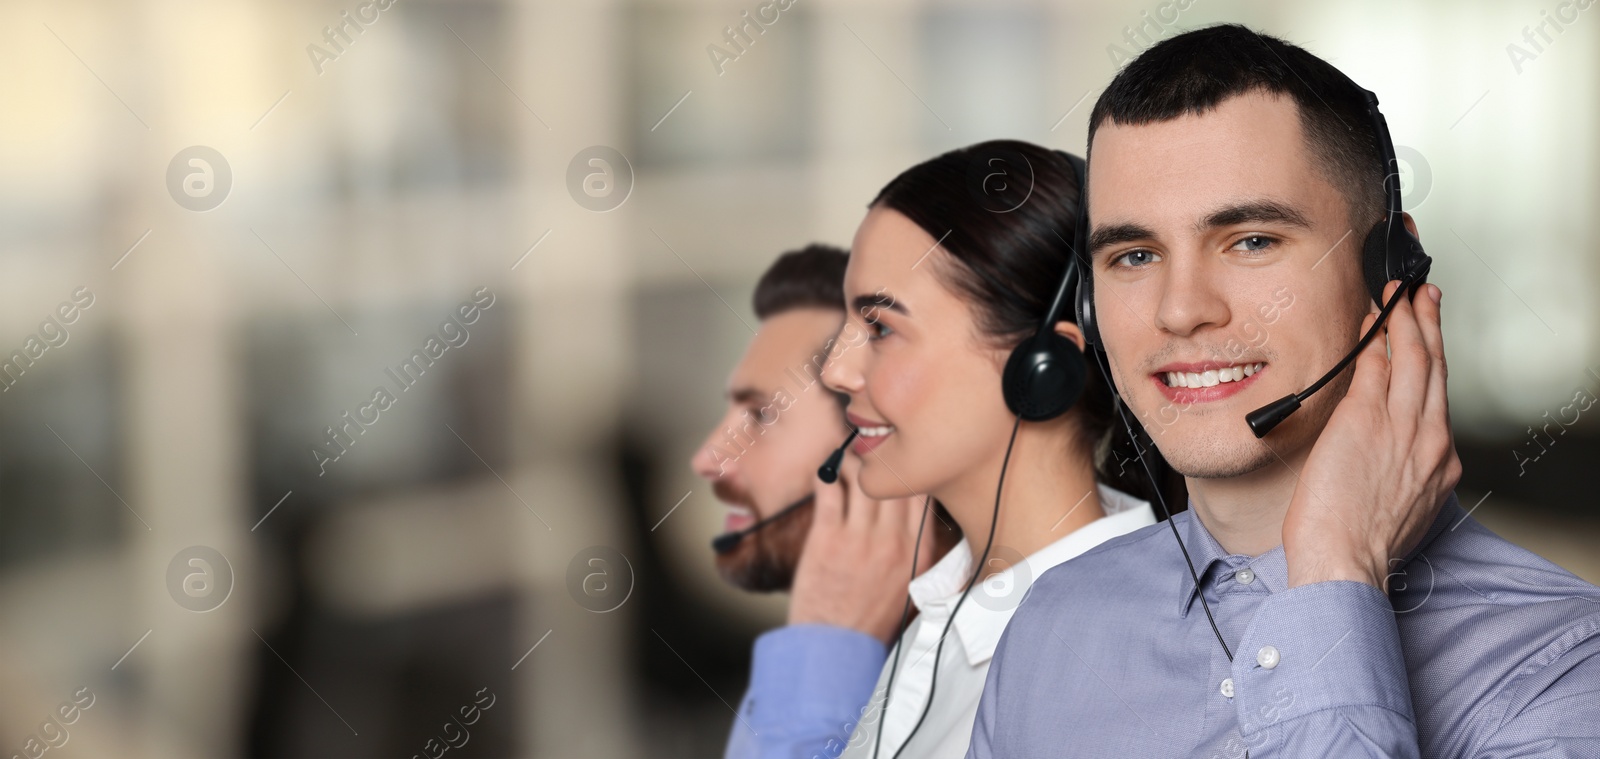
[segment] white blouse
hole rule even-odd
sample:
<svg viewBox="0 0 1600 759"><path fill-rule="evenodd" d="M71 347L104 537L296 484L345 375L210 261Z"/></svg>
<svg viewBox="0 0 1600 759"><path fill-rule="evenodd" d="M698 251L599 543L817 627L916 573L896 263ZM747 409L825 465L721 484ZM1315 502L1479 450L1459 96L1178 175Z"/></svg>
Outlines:
<svg viewBox="0 0 1600 759"><path fill-rule="evenodd" d="M938 660L938 678L933 680L935 652L940 637L973 570L971 548L965 538L932 567L911 581L908 592L919 613L900 639L900 659L886 716L878 721L887 679L895 658L891 649L868 707L840 759L871 759L881 723L882 734L878 759L891 759L911 737L901 756L919 759L961 759L966 753L978 705L990 663L1004 629L1035 578L1047 570L1090 549L1104 541L1155 523L1151 504L1103 484L1097 484L1099 496L1105 515L1026 557L997 557L1016 564L974 586L956 619ZM927 703L930 687L935 690L935 701L913 736L913 731Z"/></svg>

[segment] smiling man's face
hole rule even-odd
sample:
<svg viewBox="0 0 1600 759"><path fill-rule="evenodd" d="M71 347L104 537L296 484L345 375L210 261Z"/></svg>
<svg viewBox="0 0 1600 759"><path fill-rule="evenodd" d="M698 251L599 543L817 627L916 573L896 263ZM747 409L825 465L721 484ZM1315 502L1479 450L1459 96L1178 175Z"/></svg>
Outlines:
<svg viewBox="0 0 1600 759"><path fill-rule="evenodd" d="M1143 125L1101 124L1092 141L1089 188L1096 315L1117 386L1170 464L1189 478L1226 478L1252 472L1282 459L1292 462L1310 448L1348 386L1350 372L1344 372L1263 440L1256 440L1245 421L1247 412L1309 386L1353 348L1363 316L1375 308L1361 280L1358 249L1375 220L1351 220L1348 202L1320 167L1305 139L1296 105L1289 97L1252 92L1230 98L1206 113Z"/></svg>
<svg viewBox="0 0 1600 759"><path fill-rule="evenodd" d="M794 308L765 318L729 380L724 416L708 435L690 462L697 474L709 482L717 499L726 505L723 532L743 531L813 492L817 468L845 435L838 401L812 378L826 353L818 351L839 329L844 314L836 308ZM726 580L743 589L760 592L788 589L809 529L814 506L806 505L742 539L733 551L716 556L718 570Z"/></svg>

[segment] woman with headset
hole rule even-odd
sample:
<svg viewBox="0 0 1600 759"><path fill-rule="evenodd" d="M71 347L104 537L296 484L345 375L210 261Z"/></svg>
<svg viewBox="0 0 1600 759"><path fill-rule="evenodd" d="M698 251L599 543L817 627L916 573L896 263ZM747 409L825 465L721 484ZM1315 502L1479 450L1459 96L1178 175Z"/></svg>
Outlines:
<svg viewBox="0 0 1600 759"><path fill-rule="evenodd" d="M859 487L873 499L921 495L937 499L959 525L966 538L935 565L910 580L908 604L916 604L916 619L901 635L843 757L963 757L990 660L1005 625L1035 577L1101 542L1155 522L1150 504L1124 491L1150 496L1141 467L1151 463L1164 483L1175 482L1159 460L1137 461L1133 450L1111 450L1112 400L1104 378L1082 361L1083 336L1072 320L1069 262L1078 245L1081 160L1025 142L994 141L952 151L904 171L879 192L855 236L844 285L849 318L870 334L867 347L841 353L824 367L823 383L849 397L848 418L858 432L853 448L860 457Z"/></svg>

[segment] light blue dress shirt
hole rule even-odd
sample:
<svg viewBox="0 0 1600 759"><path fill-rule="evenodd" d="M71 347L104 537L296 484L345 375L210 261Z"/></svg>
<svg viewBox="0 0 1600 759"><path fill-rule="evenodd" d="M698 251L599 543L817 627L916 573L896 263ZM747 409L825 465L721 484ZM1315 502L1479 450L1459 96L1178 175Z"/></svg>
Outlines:
<svg viewBox="0 0 1600 759"><path fill-rule="evenodd" d="M886 658L885 644L869 634L842 627L819 624L795 624L766 632L756 640L749 686L735 719L725 753L726 759L833 759L843 750L872 695L872 690Z"/></svg>
<svg viewBox="0 0 1600 759"><path fill-rule="evenodd" d="M1042 757L1244 757L1430 757L1594 759L1600 756L1600 589L1490 532L1462 511L1453 492L1419 546L1389 575L1390 596L1362 582L1331 581L1288 589L1282 546L1257 557L1227 554L1189 510L1174 516L1219 626L1235 657L1231 667L1208 625L1181 553L1166 523L1112 540L1042 575L1021 605L1000 642L979 707L967 759Z"/></svg>

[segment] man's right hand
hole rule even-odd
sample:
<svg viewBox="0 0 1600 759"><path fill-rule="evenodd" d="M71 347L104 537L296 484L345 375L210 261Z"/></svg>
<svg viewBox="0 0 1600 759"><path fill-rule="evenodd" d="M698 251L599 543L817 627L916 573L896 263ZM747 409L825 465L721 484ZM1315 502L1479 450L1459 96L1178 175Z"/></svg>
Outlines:
<svg viewBox="0 0 1600 759"><path fill-rule="evenodd" d="M792 584L788 624L827 624L865 632L889 645L897 636L912 573L911 564L925 501L919 497L873 500L858 488L860 461L852 452L842 463L839 481L830 485L816 480L814 516ZM925 571L938 557L933 556L936 525L924 529L916 574ZM936 519L929 508L928 520Z"/></svg>

